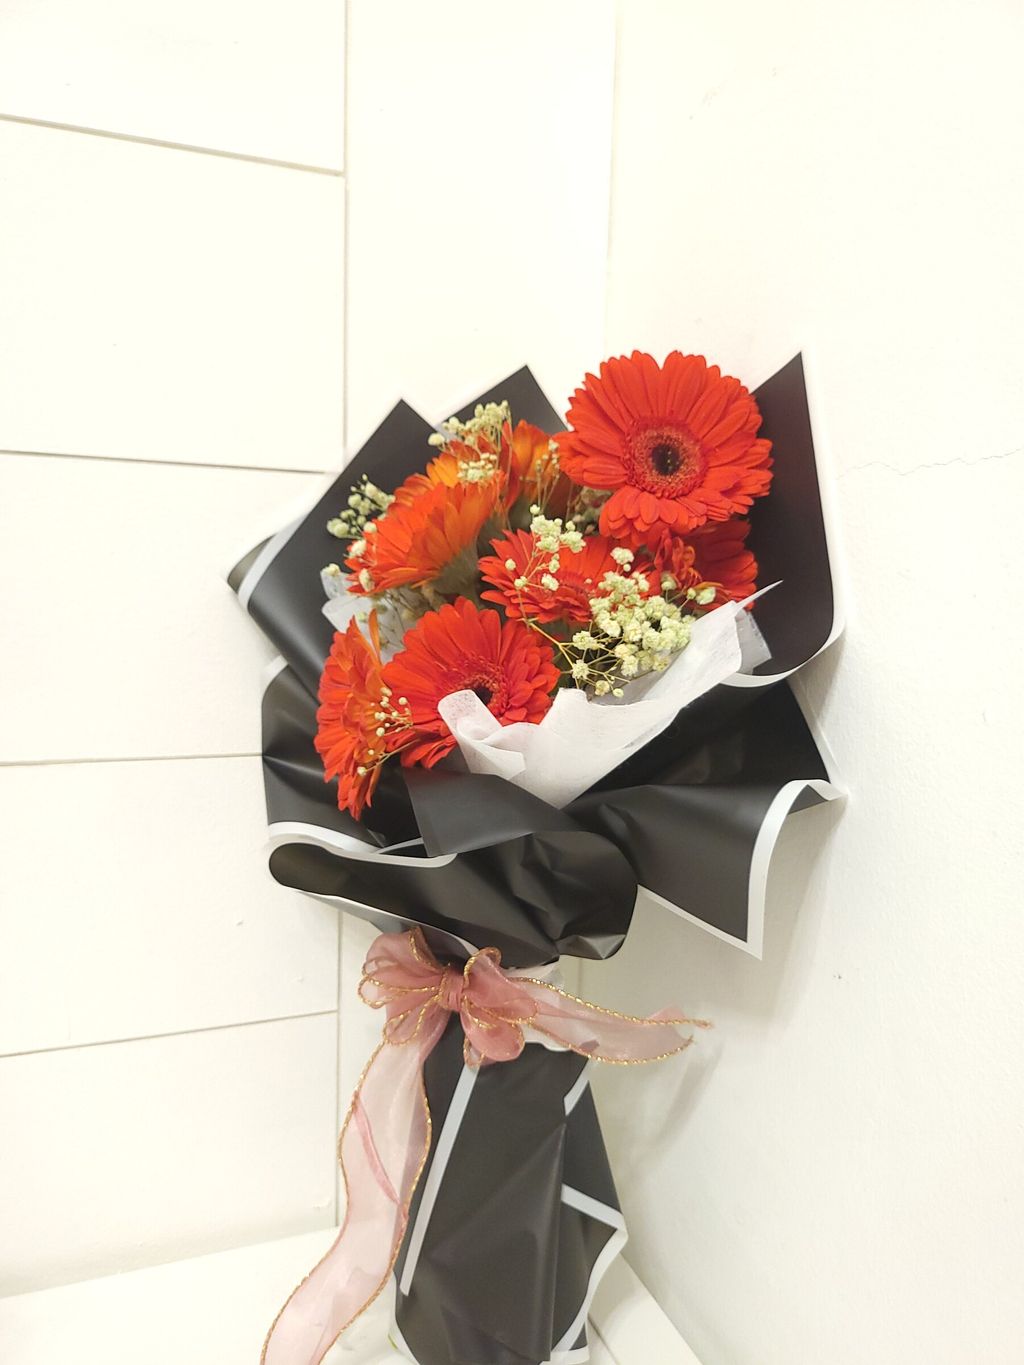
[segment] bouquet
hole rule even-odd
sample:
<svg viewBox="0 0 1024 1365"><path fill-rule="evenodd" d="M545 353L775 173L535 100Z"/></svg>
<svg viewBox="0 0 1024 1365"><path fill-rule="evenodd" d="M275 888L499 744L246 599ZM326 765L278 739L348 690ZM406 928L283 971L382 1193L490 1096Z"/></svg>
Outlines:
<svg viewBox="0 0 1024 1365"><path fill-rule="evenodd" d="M397 1272L395 1340L419 1365L529 1365L586 1360L586 1316L599 1276L626 1238L587 1081L589 1063L658 1061L687 1045L678 1011L635 1020L567 995L554 978L560 956L607 958L623 943L640 889L723 937L758 952L767 862L785 812L838 794L828 753L809 727L784 679L838 633L828 549L800 357L754 394L697 355L610 358L574 392L563 425L526 369L434 429L400 403L308 515L253 550L231 574L232 587L283 656L264 696L264 769L275 878L368 919L383 931L367 959L361 995L386 1015L384 1039L356 1092L340 1145L349 1206L340 1239L283 1308L264 1347L269 1365L312 1365Z"/></svg>

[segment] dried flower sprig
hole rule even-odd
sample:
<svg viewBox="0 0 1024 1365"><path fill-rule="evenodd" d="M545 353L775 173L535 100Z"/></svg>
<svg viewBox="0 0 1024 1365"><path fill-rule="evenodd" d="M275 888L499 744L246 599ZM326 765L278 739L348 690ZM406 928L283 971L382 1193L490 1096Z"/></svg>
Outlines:
<svg viewBox="0 0 1024 1365"><path fill-rule="evenodd" d="M347 508L326 523L328 532L337 538L358 540L365 535L368 526L391 506L395 496L381 490L364 475L358 484L352 487Z"/></svg>

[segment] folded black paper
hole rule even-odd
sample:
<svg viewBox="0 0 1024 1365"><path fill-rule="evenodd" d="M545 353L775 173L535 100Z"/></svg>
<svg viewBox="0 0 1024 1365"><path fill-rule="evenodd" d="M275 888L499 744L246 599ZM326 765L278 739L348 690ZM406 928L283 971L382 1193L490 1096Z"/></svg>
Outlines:
<svg viewBox="0 0 1024 1365"><path fill-rule="evenodd" d="M428 772L385 765L373 802L360 823L337 809L334 784L325 784L314 745L317 684L334 631L324 614L318 574L338 549L325 524L346 502L350 486L364 473L386 489L424 467L431 428L404 403L399 403L307 516L247 556L230 577L247 610L280 652L284 665L267 688L263 705L264 765L269 824L277 847L270 864L275 876L288 885L359 907L381 907L414 923L446 929L475 947L494 943L509 954L509 966L545 961L562 954L604 958L618 949L628 929L636 886L738 945L760 951L763 873L777 829L780 802L789 810L836 795L827 752L815 738L788 686L787 677L829 643L837 629L832 573L802 363L799 355L756 391L775 459L772 490L751 512L750 546L758 557L762 584L777 583L757 604L757 619L772 656L739 683L719 686L681 712L670 728L561 812L510 786L460 771L457 760ZM476 401L509 400L513 414L554 431L563 426L528 369L521 369ZM402 850L385 858L353 857L353 845ZM569 896L568 907L552 905L555 894ZM549 876L550 896L537 884L540 875Z"/></svg>

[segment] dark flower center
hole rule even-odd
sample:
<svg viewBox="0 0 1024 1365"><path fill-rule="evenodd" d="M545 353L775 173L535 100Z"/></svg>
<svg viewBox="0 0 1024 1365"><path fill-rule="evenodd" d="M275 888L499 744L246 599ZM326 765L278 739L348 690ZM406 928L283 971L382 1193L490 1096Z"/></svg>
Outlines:
<svg viewBox="0 0 1024 1365"><path fill-rule="evenodd" d="M683 461L679 451L675 445L668 442L661 442L652 448L650 455L652 465L658 474L666 477L675 474L679 469Z"/></svg>
<svg viewBox="0 0 1024 1365"><path fill-rule="evenodd" d="M674 497L684 496L703 479L707 464L699 442L684 425L673 422L651 422L639 423L626 437L626 459L630 484L661 496Z"/></svg>
<svg viewBox="0 0 1024 1365"><path fill-rule="evenodd" d="M481 701L485 705L489 705L493 697L493 690L488 686L482 683L478 683L471 688L474 693Z"/></svg>

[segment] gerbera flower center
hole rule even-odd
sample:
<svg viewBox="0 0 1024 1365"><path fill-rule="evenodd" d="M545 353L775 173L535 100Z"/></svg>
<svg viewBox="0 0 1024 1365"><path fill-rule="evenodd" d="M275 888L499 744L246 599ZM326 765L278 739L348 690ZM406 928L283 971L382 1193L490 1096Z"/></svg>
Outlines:
<svg viewBox="0 0 1024 1365"><path fill-rule="evenodd" d="M708 465L698 440L682 425L639 426L626 438L627 464L631 482L636 486L661 495L674 496L686 495L702 478Z"/></svg>
<svg viewBox="0 0 1024 1365"><path fill-rule="evenodd" d="M461 668L451 669L448 674L448 691L465 690L471 691L495 714L500 714L507 704L507 690L504 677L485 660L466 658Z"/></svg>

